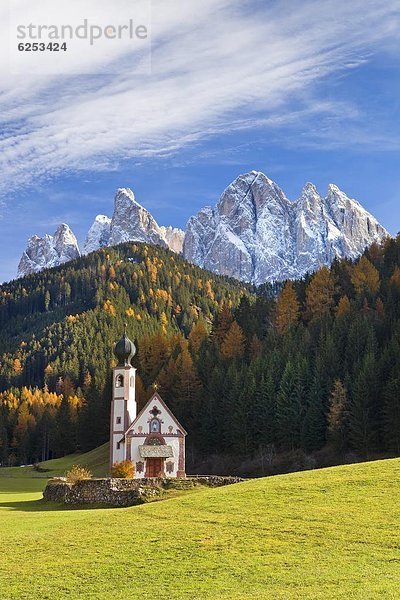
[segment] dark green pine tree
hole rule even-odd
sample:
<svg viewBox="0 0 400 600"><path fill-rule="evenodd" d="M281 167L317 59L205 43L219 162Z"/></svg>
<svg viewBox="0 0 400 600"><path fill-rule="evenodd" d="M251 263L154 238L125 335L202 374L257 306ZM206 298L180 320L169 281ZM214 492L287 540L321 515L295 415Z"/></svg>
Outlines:
<svg viewBox="0 0 400 600"><path fill-rule="evenodd" d="M201 450L208 453L221 452L221 430L223 426L223 420L224 416L223 409L223 399L225 391L225 372L223 366L216 363L204 385L202 399L201 403L202 407L201 431L202 435L199 438Z"/></svg>
<svg viewBox="0 0 400 600"><path fill-rule="evenodd" d="M112 395L110 382L103 389L96 384L95 377L91 383L87 390L85 399L86 403L85 407L80 413L78 428L78 437L79 445L84 452L103 444L108 439L109 431L109 422L110 416Z"/></svg>
<svg viewBox="0 0 400 600"><path fill-rule="evenodd" d="M302 434L302 447L307 451L312 451L317 450L323 447L326 441L326 414L325 410L326 396L326 387L323 377L317 372L314 376L309 395L308 402L303 423Z"/></svg>
<svg viewBox="0 0 400 600"><path fill-rule="evenodd" d="M276 442L276 393L274 383L270 373L267 369L266 374L262 374L255 388L255 392L252 398L252 402L250 406L250 412L249 425L253 442L253 446L255 450L260 449Z"/></svg>
<svg viewBox="0 0 400 600"><path fill-rule="evenodd" d="M71 417L71 411L67 399L63 397L61 404L56 417L56 436L55 447L57 456L62 456L75 452L77 447L76 429Z"/></svg>
<svg viewBox="0 0 400 600"><path fill-rule="evenodd" d="M250 408L255 396L257 388L255 378L251 375L246 378L246 383L243 387L243 379L241 382L240 388L241 390L233 407L231 434L231 447L233 452L247 456L250 454L252 447L252 439L251 430L249 426Z"/></svg>
<svg viewBox="0 0 400 600"><path fill-rule="evenodd" d="M277 398L276 420L277 426L277 438L282 449L291 450L298 448L300 444L301 427L304 407L304 389L303 370L301 364L289 361L286 366L281 382Z"/></svg>
<svg viewBox="0 0 400 600"><path fill-rule="evenodd" d="M385 440L385 445L388 450L397 454L400 454L400 378L396 377L389 381L384 392L383 425Z"/></svg>
<svg viewBox="0 0 400 600"><path fill-rule="evenodd" d="M6 465L9 453L9 444L8 433L6 425L7 419L5 413L6 412L4 408L0 406L0 465L2 466Z"/></svg>
<svg viewBox="0 0 400 600"><path fill-rule="evenodd" d="M376 401L378 388L377 381L376 364L374 355L370 353L363 358L357 371L353 392L349 405L349 426L350 438L352 446L355 450L361 453L363 457L368 458L371 452L376 448L377 438L377 428L378 424L377 417Z"/></svg>
<svg viewBox="0 0 400 600"><path fill-rule="evenodd" d="M245 434L246 425L248 420L248 408L249 396L251 390L247 389L247 385L253 383L248 381L245 365L241 364L240 361L233 361L228 369L224 383L224 390L221 400L221 413L220 420L221 442L222 445L228 452L240 454L248 450L248 433Z"/></svg>

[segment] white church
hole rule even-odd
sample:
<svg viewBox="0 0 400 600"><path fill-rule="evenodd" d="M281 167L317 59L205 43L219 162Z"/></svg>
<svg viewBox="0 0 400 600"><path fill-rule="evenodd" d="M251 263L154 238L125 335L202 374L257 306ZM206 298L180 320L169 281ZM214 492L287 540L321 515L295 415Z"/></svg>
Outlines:
<svg viewBox="0 0 400 600"><path fill-rule="evenodd" d="M116 462L131 460L135 467L135 478L156 477L185 478L185 437L187 433L166 405L158 393L154 393L143 409L137 415L137 406L135 398L135 380L136 370L131 364L131 360L136 352L135 344L127 337L125 328L124 334L120 341L115 344L114 352L118 360L118 364L113 370L113 385L110 427L110 469Z"/></svg>

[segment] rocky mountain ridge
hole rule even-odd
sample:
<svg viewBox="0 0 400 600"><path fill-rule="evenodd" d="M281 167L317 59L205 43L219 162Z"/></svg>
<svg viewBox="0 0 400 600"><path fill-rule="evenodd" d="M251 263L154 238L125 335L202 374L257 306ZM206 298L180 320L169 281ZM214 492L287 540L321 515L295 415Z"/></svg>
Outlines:
<svg viewBox="0 0 400 600"><path fill-rule="evenodd" d="M214 272L257 284L272 281L299 278L323 265L329 265L336 257L356 259L367 246L390 234L357 201L349 198L336 185L329 185L327 195L322 198L312 183L306 184L299 199L294 202L289 201L281 189L263 173L253 171L239 177L226 188L215 208L207 207L189 219L185 236L183 255L189 261Z"/></svg>
<svg viewBox="0 0 400 600"><path fill-rule="evenodd" d="M177 228L160 226L148 210L136 201L134 194L129 188L119 188L115 196L113 217L98 215L89 230L83 248L83 253L87 254L100 248L128 241L138 241L162 246L182 254L187 260L214 272L257 284L301 277L323 265L329 265L336 257L356 259L368 245L390 234L355 200L348 197L334 184L329 185L327 195L323 198L312 183L307 183L298 199L291 203L277 184L260 172L252 171L236 178L225 190L215 208L206 207L188 220L186 233ZM18 270L18 276L26 275L46 267L55 266L80 255L77 240L67 225L62 225L53 236L31 237L21 259Z"/></svg>
<svg viewBox="0 0 400 600"><path fill-rule="evenodd" d="M45 268L50 268L79 257L80 253L77 240L75 236L67 224L60 224L53 235L46 235L42 237L35 235L30 238L26 249L23 253L18 266L18 277L37 272Z"/></svg>
<svg viewBox="0 0 400 600"><path fill-rule="evenodd" d="M138 241L162 246L178 253L182 253L184 232L178 228L159 226L149 211L137 202L133 192L128 188L119 188L115 196L114 203L114 212L112 218L102 215L97 215L87 234L83 247L83 254L87 254L100 248L119 244L128 241ZM54 249L52 244L53 236L46 235L42 238L34 236L28 240L28 245L21 258L18 268L18 277L30 274L45 268L57 266L80 255L78 244L74 235L67 225L59 227L67 227L74 241L75 252L71 252L69 240L65 239L65 249L61 238L55 243L58 248ZM53 237L56 241L57 234Z"/></svg>

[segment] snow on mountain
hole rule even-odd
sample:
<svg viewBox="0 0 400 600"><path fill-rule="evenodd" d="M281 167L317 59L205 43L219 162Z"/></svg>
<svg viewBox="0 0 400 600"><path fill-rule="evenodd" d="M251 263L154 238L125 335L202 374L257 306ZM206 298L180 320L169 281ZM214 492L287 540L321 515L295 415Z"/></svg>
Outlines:
<svg viewBox="0 0 400 600"><path fill-rule="evenodd" d="M185 234L185 232L179 228L175 228L171 226L166 227L164 226L160 226L160 230L163 238L166 242L169 248L176 253L182 253Z"/></svg>
<svg viewBox="0 0 400 600"><path fill-rule="evenodd" d="M75 236L67 224L61 224L57 229L53 236L49 235L42 237L35 235L28 240L28 244L26 249L23 253L19 263L17 276L20 277L37 272L43 269L57 266L61 264L79 257L80 253L77 241Z"/></svg>
<svg viewBox="0 0 400 600"><path fill-rule="evenodd" d="M83 254L87 254L100 248L105 247L109 244L110 234L111 219L104 215L97 215L94 222L90 228L85 241L83 248Z"/></svg>
<svg viewBox="0 0 400 600"><path fill-rule="evenodd" d="M281 189L263 173L252 171L237 178L223 193L215 209L207 207L189 220L184 242L183 255L187 260L215 272L258 284L300 277L322 265L328 265L337 257L348 257L354 259L362 253L366 246L390 234L355 200L349 198L334 185L329 185L327 197L322 198L313 184L309 183L305 186L299 199L293 203L288 200Z"/></svg>
<svg viewBox="0 0 400 600"><path fill-rule="evenodd" d="M101 248L129 241L136 241L159 245L182 254L187 260L214 272L257 284L301 277L323 265L329 265L337 257L357 258L367 246L390 234L356 200L348 198L336 185L329 185L326 197L321 197L313 183L307 183L296 202L289 201L279 186L261 172L252 171L238 177L226 188L215 208L206 207L189 219L186 232L172 227L159 226L149 211L136 201L133 191L128 188L118 188L114 202L114 212L112 218L102 215L97 216L87 235L83 250L85 254ZM80 255L76 239L67 225L60 225L54 236L32 237L17 269L20 276L63 263Z"/></svg>
<svg viewBox="0 0 400 600"><path fill-rule="evenodd" d="M97 215L87 234L83 249L83 255L101 248L129 241L137 241L159 245L165 248L169 248L176 253L181 253L183 248L184 232L178 228L159 226L149 211L136 201L133 191L128 188L119 188L115 196L114 203L114 212L112 218L102 215ZM50 267L59 265L80 255L76 239L68 226L63 224L57 230L53 236L47 235L42 238L34 235L28 242L28 246L21 258L18 269L18 277Z"/></svg>
<svg viewBox="0 0 400 600"><path fill-rule="evenodd" d="M114 213L111 221L109 245L115 245L123 242L132 241L137 241L168 247L165 240L161 229L148 210L139 204L136 200L133 192L128 188L120 188L115 196Z"/></svg>
<svg viewBox="0 0 400 600"><path fill-rule="evenodd" d="M178 253L182 252L184 232L178 228L159 226L148 210L136 201L133 191L128 188L121 188L117 190L114 202L114 212L111 219L103 215L98 215L88 233L84 247L85 254L102 247L114 245L128 241L138 241L167 247Z"/></svg>

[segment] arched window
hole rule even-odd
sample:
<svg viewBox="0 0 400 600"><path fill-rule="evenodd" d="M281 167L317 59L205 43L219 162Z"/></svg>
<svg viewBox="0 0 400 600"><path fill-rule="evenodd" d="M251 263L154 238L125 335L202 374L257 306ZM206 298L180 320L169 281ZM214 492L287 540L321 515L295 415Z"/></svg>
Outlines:
<svg viewBox="0 0 400 600"><path fill-rule="evenodd" d="M115 383L115 387L118 388L123 387L124 385L124 378L122 374L120 374L116 376Z"/></svg>
<svg viewBox="0 0 400 600"><path fill-rule="evenodd" d="M150 432L153 433L160 433L161 425L161 424L159 420L160 419L154 418L150 421Z"/></svg>

